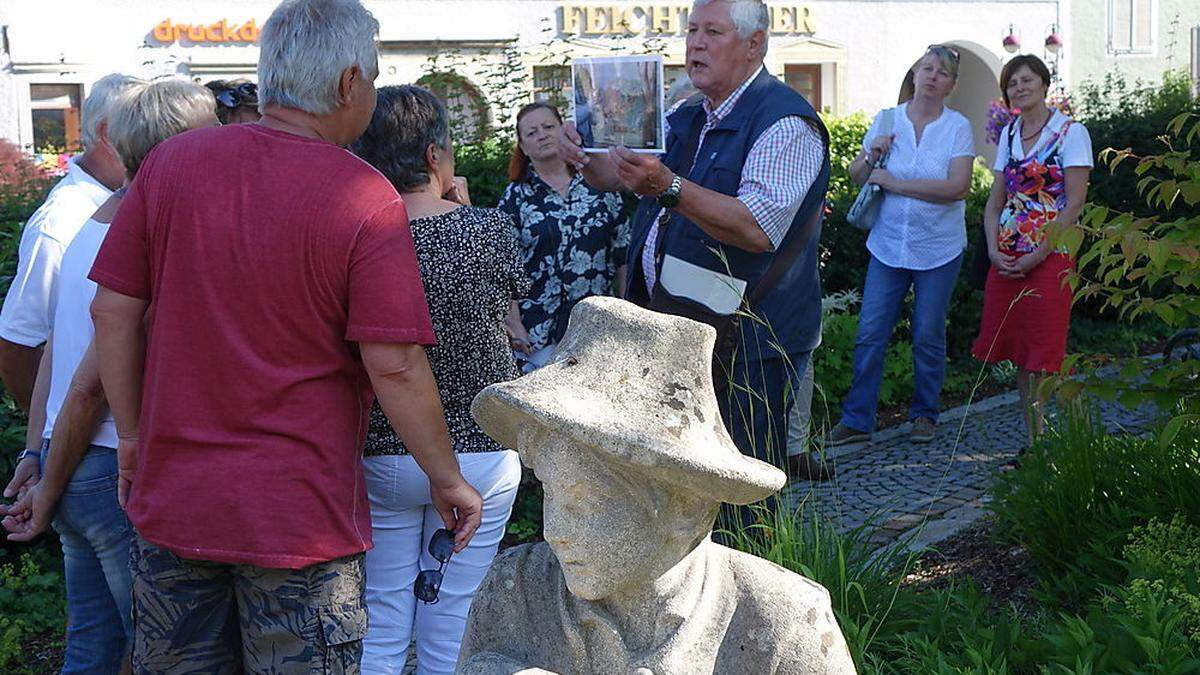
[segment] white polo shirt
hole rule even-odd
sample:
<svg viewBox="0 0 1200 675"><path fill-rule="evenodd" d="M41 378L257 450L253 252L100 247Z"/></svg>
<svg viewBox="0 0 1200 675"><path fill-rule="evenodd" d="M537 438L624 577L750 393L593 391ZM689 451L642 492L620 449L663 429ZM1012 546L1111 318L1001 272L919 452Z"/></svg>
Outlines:
<svg viewBox="0 0 1200 675"><path fill-rule="evenodd" d="M68 173L54 187L43 204L27 221L20 241L18 267L0 311L0 338L29 347L38 347L47 340L55 308L55 289L64 252L84 224L113 192L79 167L73 158L68 166Z"/></svg>
<svg viewBox="0 0 1200 675"><path fill-rule="evenodd" d="M965 202L936 203L885 191L876 223L870 232L866 246L873 256L889 267L916 270L928 270L942 266L961 254L967 245L965 226ZM944 107L941 115L926 126L918 144L913 124L906 115L907 103L879 112L864 138L863 147L868 150L872 140L880 133L882 116L894 114L893 129L894 138L885 169L901 180L944 180L948 178L951 161L959 157L974 157L973 135L969 121L957 111Z"/></svg>
<svg viewBox="0 0 1200 675"><path fill-rule="evenodd" d="M94 328L90 314L90 307L98 285L87 277L110 225L88 218L63 254L57 287L57 301L52 323L52 367L43 438L49 439L68 392L75 373L94 335ZM93 435L91 444L113 448L117 447L117 433L111 413L107 413Z"/></svg>

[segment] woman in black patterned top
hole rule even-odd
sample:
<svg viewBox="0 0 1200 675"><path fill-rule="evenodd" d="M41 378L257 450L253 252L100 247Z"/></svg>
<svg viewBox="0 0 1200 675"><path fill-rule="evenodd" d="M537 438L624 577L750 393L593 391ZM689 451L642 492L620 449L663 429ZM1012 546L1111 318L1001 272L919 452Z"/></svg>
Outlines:
<svg viewBox="0 0 1200 675"><path fill-rule="evenodd" d="M430 91L415 86L381 87L370 127L350 149L389 178L404 200L438 346L427 349L429 361L438 384L449 432L464 477L483 495L482 524L466 550L455 554L445 570L437 604L417 603L412 587L419 570L439 567L426 551L431 535L444 525L430 502L428 481L376 403L371 413L364 463L371 506L374 546L366 555L369 630L363 645L362 672L395 673L401 671L413 633L421 673L453 673L470 603L495 554L506 527L520 479L520 465L515 452L502 447L479 430L468 409L475 395L487 385L518 376L509 336L513 325L520 326L515 300L529 289L509 217L498 210L470 207L465 181L454 176L454 161L446 109Z"/></svg>

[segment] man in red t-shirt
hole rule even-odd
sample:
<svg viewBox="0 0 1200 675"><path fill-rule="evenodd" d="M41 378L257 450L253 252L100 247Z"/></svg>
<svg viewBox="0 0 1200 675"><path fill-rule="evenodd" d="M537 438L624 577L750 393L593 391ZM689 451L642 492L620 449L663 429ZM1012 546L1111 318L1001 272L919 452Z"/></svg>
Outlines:
<svg viewBox="0 0 1200 675"><path fill-rule="evenodd" d="M101 286L93 305L101 378L119 433L121 499L139 535L134 547L134 669L138 672L213 671L288 672L356 669L366 628L362 560L372 534L360 459L373 388L385 412L430 479L432 499L461 550L479 525L482 499L461 477L449 440L436 387L422 347L435 341L402 202L386 178L342 148L363 133L375 105L377 21L355 0L285 0L264 25L260 40L260 123L204 129L165 141L146 158L113 223L89 276Z"/></svg>

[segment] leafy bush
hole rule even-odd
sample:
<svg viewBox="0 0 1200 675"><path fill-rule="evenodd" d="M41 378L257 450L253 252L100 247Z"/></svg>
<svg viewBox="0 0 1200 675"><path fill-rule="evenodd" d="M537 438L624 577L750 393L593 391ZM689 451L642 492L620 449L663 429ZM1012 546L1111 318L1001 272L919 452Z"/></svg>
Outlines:
<svg viewBox="0 0 1200 675"><path fill-rule="evenodd" d="M831 413L840 408L843 399L849 390L852 381L855 340L858 322L858 313L837 313L824 316L822 328L822 345L813 352L814 384L822 396ZM901 403L911 397L913 380L912 347L908 341L894 338L888 346L879 396L879 405L886 406ZM901 322L898 328L902 330L907 327L907 322Z"/></svg>
<svg viewBox="0 0 1200 675"><path fill-rule="evenodd" d="M65 588L60 559L47 549L35 549L21 554L17 561L0 562L0 668L14 668L28 660L22 646L31 638L48 631L61 631L65 625Z"/></svg>
<svg viewBox="0 0 1200 675"><path fill-rule="evenodd" d="M1098 301L1127 320L1152 317L1171 329L1194 327L1200 320L1200 276L1195 272L1200 261L1200 169L1200 113L1179 115L1168 124L1169 136L1159 139L1160 154L1137 156L1128 151L1102 153L1114 169L1134 161L1133 173L1142 176L1137 188L1156 213L1142 217L1133 212L1114 212L1101 205L1090 206L1078 226L1062 236L1073 252L1083 250L1085 236L1089 247L1078 258L1078 270L1070 277L1078 299ZM1133 403L1149 398L1164 407L1181 406L1180 415L1163 429L1164 444L1184 424L1196 424L1200 417L1190 410L1197 400L1200 362L1150 363L1143 359L1124 360L1118 379L1093 373L1086 380L1060 383L1060 390L1071 397L1085 387L1108 399L1121 394L1123 402ZM1164 214L1182 205L1183 210L1176 218ZM1082 358L1074 356L1068 366Z"/></svg>
<svg viewBox="0 0 1200 675"><path fill-rule="evenodd" d="M1125 557L1128 561L1131 580L1118 594L1126 610L1138 616L1142 616L1142 609L1156 600L1179 609L1181 613L1178 629L1187 639L1194 650L1200 653L1200 528L1187 522L1182 515L1176 514L1169 523L1155 518L1146 525L1134 529L1124 550Z"/></svg>
<svg viewBox="0 0 1200 675"><path fill-rule="evenodd" d="M478 143L457 146L455 151L456 173L466 178L473 205L483 207L495 207L508 183L507 167L513 144L512 140L499 136L494 136Z"/></svg>
<svg viewBox="0 0 1200 675"><path fill-rule="evenodd" d="M1157 439L1108 434L1093 414L1065 414L1046 436L1024 455L1020 468L1001 477L993 488L995 498L991 505L999 536L1026 547L1051 598L1075 605L1094 595L1101 585L1120 585L1128 575L1120 553L1134 528L1155 518L1168 519L1182 512L1200 520L1200 432L1185 428L1172 443L1163 445Z"/></svg>
<svg viewBox="0 0 1200 675"><path fill-rule="evenodd" d="M1200 113L1200 100L1192 98L1190 78L1185 71L1166 71L1159 83L1131 82L1119 71L1110 71L1099 81L1089 80L1079 86L1073 98L1076 108L1076 116L1088 129L1094 149L1098 152L1105 148L1126 149L1137 157L1157 152L1162 148L1158 140L1170 121L1187 112ZM1182 205L1164 213L1159 206L1145 204L1137 185L1141 174L1128 165L1118 165L1106 171L1099 168L1092 173L1089 197L1094 204L1143 216L1161 214L1164 218L1184 213ZM1200 158L1200 147L1192 153L1192 160Z"/></svg>

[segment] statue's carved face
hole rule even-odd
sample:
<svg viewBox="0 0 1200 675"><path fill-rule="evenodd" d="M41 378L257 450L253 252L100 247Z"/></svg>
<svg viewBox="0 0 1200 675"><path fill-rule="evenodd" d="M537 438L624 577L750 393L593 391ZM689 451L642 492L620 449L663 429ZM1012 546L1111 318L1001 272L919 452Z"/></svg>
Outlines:
<svg viewBox="0 0 1200 675"><path fill-rule="evenodd" d="M545 437L545 447L532 456L532 467L544 487L544 536L561 566L569 590L581 599L596 600L610 596L623 587L653 580L663 571L656 559L662 555L662 540L657 534L666 529L659 520L664 514L654 511L644 494L635 496L633 482L619 475L590 451L575 446L566 439Z"/></svg>

